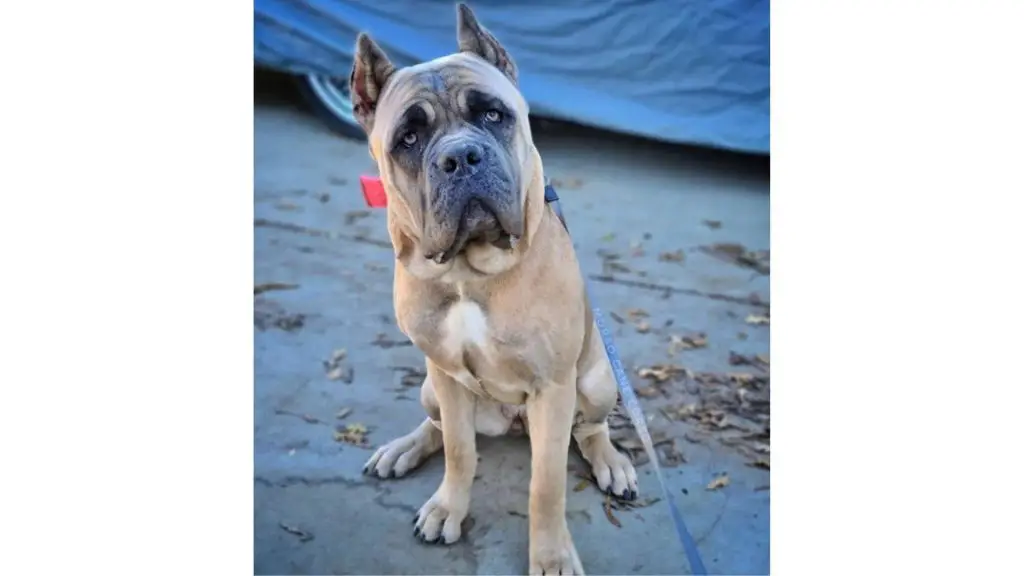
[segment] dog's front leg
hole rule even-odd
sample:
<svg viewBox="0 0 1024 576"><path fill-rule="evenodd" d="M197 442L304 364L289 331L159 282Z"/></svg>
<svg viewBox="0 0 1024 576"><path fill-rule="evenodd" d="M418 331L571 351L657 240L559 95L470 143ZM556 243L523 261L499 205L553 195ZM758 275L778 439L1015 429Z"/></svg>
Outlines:
<svg viewBox="0 0 1024 576"><path fill-rule="evenodd" d="M548 384L527 400L527 412L532 454L529 511L529 574L583 574L583 569L569 532L565 514L567 470L567 458L576 400L575 370L563 381Z"/></svg>
<svg viewBox="0 0 1024 576"><path fill-rule="evenodd" d="M439 406L445 461L445 472L440 486L432 497L421 507L414 521L416 535L426 543L452 544L461 537L461 525L468 512L472 484L476 469L477 457L475 442L474 399L470 391L449 376L428 360L427 364L428 374L432 382Z"/></svg>

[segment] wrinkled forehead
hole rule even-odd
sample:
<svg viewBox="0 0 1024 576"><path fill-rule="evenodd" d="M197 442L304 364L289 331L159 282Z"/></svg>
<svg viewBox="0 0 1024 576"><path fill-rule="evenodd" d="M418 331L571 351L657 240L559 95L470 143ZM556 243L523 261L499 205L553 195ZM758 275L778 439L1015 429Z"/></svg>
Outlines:
<svg viewBox="0 0 1024 576"><path fill-rule="evenodd" d="M498 70L473 54L458 53L431 61L398 70L389 82L377 111L377 125L379 137L385 138L408 110L415 106L421 107L433 122L435 116L467 108L467 99L482 96L498 99L515 112L525 118L528 112L526 103L512 82Z"/></svg>

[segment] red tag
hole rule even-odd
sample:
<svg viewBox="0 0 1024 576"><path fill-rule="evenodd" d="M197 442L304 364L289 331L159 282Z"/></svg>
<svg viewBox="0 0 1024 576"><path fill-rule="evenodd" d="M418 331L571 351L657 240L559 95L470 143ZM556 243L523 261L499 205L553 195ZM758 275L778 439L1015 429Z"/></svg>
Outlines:
<svg viewBox="0 0 1024 576"><path fill-rule="evenodd" d="M363 175L360 178L360 182L365 201L370 208L382 208L387 206L387 197L382 182L379 177Z"/></svg>

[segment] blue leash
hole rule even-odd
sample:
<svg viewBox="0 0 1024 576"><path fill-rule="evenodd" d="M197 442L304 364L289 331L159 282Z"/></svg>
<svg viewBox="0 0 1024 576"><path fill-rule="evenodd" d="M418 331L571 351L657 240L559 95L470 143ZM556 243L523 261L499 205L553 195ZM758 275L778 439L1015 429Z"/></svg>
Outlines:
<svg viewBox="0 0 1024 576"><path fill-rule="evenodd" d="M620 359L610 331L604 321L604 317L592 296L589 283L584 279L587 294L593 308L594 318L614 373L623 404L639 436L660 483L663 496L669 506L672 519L688 560L693 575L706 576L707 572L697 549L696 543L687 529L664 478L643 413L636 395ZM554 188L548 183L545 187L545 202L552 205L556 214L568 232L568 227L559 203L559 198Z"/></svg>

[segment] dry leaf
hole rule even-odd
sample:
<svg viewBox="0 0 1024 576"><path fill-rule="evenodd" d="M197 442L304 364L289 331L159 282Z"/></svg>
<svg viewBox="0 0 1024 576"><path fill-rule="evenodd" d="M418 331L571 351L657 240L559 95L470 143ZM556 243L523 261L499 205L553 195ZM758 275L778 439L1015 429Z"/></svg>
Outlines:
<svg viewBox="0 0 1024 576"><path fill-rule="evenodd" d="M701 246L700 250L718 258L737 265L754 269L763 274L770 274L770 252L766 250L754 251L749 251L742 244L728 243L719 243L708 246Z"/></svg>
<svg viewBox="0 0 1024 576"><path fill-rule="evenodd" d="M737 338L740 340L745 340L749 337L748 336L745 332L741 332L737 333Z"/></svg>
<svg viewBox="0 0 1024 576"><path fill-rule="evenodd" d="M645 320L641 320L635 323L635 328L637 332L643 334L649 332L651 327L649 323Z"/></svg>
<svg viewBox="0 0 1024 576"><path fill-rule="evenodd" d="M726 375L729 379L729 380L740 385L749 385L755 382L755 377L753 374L745 373L730 373Z"/></svg>
<svg viewBox="0 0 1024 576"><path fill-rule="evenodd" d="M747 251L742 244L734 243L717 243L705 248L705 249L718 254L731 256L734 257L738 257Z"/></svg>
<svg viewBox="0 0 1024 576"><path fill-rule="evenodd" d="M706 335L703 333L695 335L682 336L674 334L670 336L669 349L669 354L674 355L683 350L707 347Z"/></svg>
<svg viewBox="0 0 1024 576"><path fill-rule="evenodd" d="M311 533L300 529L296 527L285 524L283 522L278 525L285 531L298 537L301 542L306 542L314 539L314 535Z"/></svg>
<svg viewBox="0 0 1024 576"><path fill-rule="evenodd" d="M685 259L685 255L682 249L677 250L672 252L662 252L659 256L659 261L669 262L673 262L682 263Z"/></svg>
<svg viewBox="0 0 1024 576"><path fill-rule="evenodd" d="M579 481L573 489L574 492L578 492L582 491L587 488L591 481L584 479Z"/></svg>
<svg viewBox="0 0 1024 576"><path fill-rule="evenodd" d="M302 414L302 418L306 423L316 424L320 422L319 419L313 416L308 414L304 414L303 416Z"/></svg>
<svg viewBox="0 0 1024 576"><path fill-rule="evenodd" d="M341 380L346 383L351 383L354 375L354 371L352 367L346 366L341 366L334 368L328 372L327 377L331 380Z"/></svg>
<svg viewBox="0 0 1024 576"><path fill-rule="evenodd" d="M762 250L760 251L751 251L745 252L736 258L737 263L753 268L764 274L770 273L770 251Z"/></svg>
<svg viewBox="0 0 1024 576"><path fill-rule="evenodd" d="M637 372L641 378L652 379L659 383L664 382L686 373L685 368L675 365L667 365L661 364L648 367L641 367Z"/></svg>
<svg viewBox="0 0 1024 576"><path fill-rule="evenodd" d="M627 316L632 320L635 320L641 318L649 318L649 313L645 310L641 308L631 308L626 311Z"/></svg>
<svg viewBox="0 0 1024 576"><path fill-rule="evenodd" d="M767 325L771 322L769 316L757 315L752 314L747 316L746 321L748 324L757 325Z"/></svg>
<svg viewBox="0 0 1024 576"><path fill-rule="evenodd" d="M753 363L750 358L744 355L737 353L733 351L729 351L729 364L734 366L745 365L749 365Z"/></svg>
<svg viewBox="0 0 1024 576"><path fill-rule="evenodd" d="M759 458L756 460L747 464L752 467L761 468L766 470L770 470L770 463L768 459L763 458Z"/></svg>
<svg viewBox="0 0 1024 576"><path fill-rule="evenodd" d="M403 387L415 387L420 386L426 377L426 373L420 369L409 367L394 367L394 370L406 372L401 378L400 382Z"/></svg>
<svg viewBox="0 0 1024 576"><path fill-rule="evenodd" d="M371 344L382 348L387 349L398 346L412 346L412 342L407 339L403 339L395 340L390 338L384 333L378 333L375 339Z"/></svg>
<svg viewBox="0 0 1024 576"><path fill-rule="evenodd" d="M354 411L350 408L347 407L340 409L336 416L337 419L343 419L353 412L351 411Z"/></svg>
<svg viewBox="0 0 1024 576"><path fill-rule="evenodd" d="M343 429L335 430L334 435L335 441L344 442L359 446L364 446L367 442L365 437L367 432L365 425L358 423L347 424Z"/></svg>
<svg viewBox="0 0 1024 576"><path fill-rule="evenodd" d="M770 358L768 354L757 354L755 357L756 360L762 363L767 366L771 365L770 364Z"/></svg>
<svg viewBox="0 0 1024 576"><path fill-rule="evenodd" d="M649 386L641 388L635 389L636 393L638 396L647 398L656 397L661 395L661 391L656 388L652 386Z"/></svg>
<svg viewBox="0 0 1024 576"><path fill-rule="evenodd" d="M675 420L682 420L687 419L697 414L698 410L697 404L691 404L693 403L680 406L674 409L664 409L662 412L669 418Z"/></svg>
<svg viewBox="0 0 1024 576"><path fill-rule="evenodd" d="M601 237L601 241L609 242L613 241L616 237L614 233L608 233Z"/></svg>
<svg viewBox="0 0 1024 576"><path fill-rule="evenodd" d="M613 515L612 510L612 504L611 497L606 495L605 500L603 506L606 517L609 522L618 528L622 528L621 522Z"/></svg>
<svg viewBox="0 0 1024 576"><path fill-rule="evenodd" d="M270 283L265 283L254 286L254 295L259 295L265 292L280 290L290 290L300 287L296 284L292 284L276 282L268 282Z"/></svg>
<svg viewBox="0 0 1024 576"><path fill-rule="evenodd" d="M618 262L614 261L605 261L604 263L605 267L608 271L613 272L629 273L633 270L627 266Z"/></svg>
<svg viewBox="0 0 1024 576"><path fill-rule="evenodd" d="M346 225L351 225L357 221L363 218L370 216L372 214L366 210L354 210L354 211L345 212L344 219Z"/></svg>
<svg viewBox="0 0 1024 576"><path fill-rule="evenodd" d="M644 255L643 245L638 241L632 241L630 244L630 250L631 256L635 257L639 257Z"/></svg>
<svg viewBox="0 0 1024 576"><path fill-rule="evenodd" d="M730 481L728 475L724 475L714 478L707 486L707 490L716 490L724 487L729 485Z"/></svg>
<svg viewBox="0 0 1024 576"><path fill-rule="evenodd" d="M726 378L718 374L710 372L693 373L693 379L697 382L703 384L721 384L726 382Z"/></svg>
<svg viewBox="0 0 1024 576"><path fill-rule="evenodd" d="M706 219L701 222L710 229L719 229L722 225L721 221L713 220L706 220Z"/></svg>
<svg viewBox="0 0 1024 576"><path fill-rule="evenodd" d="M351 383L354 376L354 369L350 366L344 366L343 363L347 356L347 352L345 348L341 348L333 351L329 359L323 362L329 380L341 380L347 383Z"/></svg>

